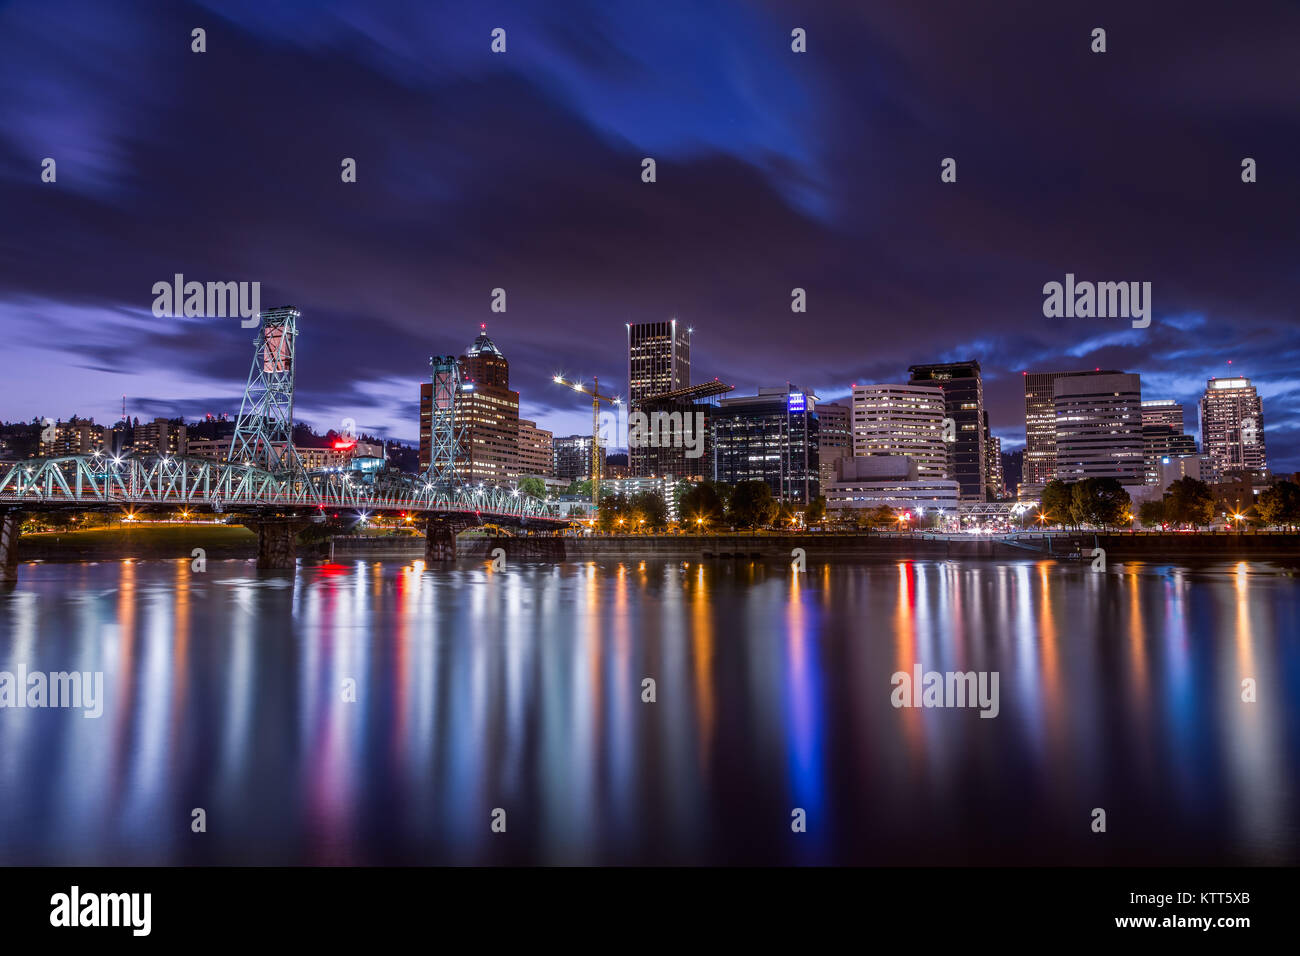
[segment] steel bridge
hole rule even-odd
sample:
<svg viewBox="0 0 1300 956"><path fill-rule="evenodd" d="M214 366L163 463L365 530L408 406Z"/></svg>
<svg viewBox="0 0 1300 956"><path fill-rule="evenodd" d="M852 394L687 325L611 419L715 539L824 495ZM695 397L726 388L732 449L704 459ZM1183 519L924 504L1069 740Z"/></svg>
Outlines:
<svg viewBox="0 0 1300 956"><path fill-rule="evenodd" d="M423 517L427 523L427 556L432 560L454 559L456 532L480 523L560 528L566 523L551 505L513 489L463 480L457 468L465 428L457 419L459 368L454 356L434 357L433 460L424 475L412 475L386 468L376 471L305 469L291 441L298 311L287 307L262 312L252 365L227 463L182 456L101 453L29 459L0 468L0 582L16 577L17 547L22 513L68 509L176 509L222 512L259 533L258 565L268 569L294 566L294 538L303 528L345 512L356 515L402 513Z"/></svg>

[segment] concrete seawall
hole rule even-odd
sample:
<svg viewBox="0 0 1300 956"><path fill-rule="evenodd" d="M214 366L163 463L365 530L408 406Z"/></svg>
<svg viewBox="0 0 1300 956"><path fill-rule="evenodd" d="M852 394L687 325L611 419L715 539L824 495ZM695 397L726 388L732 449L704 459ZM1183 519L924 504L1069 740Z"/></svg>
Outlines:
<svg viewBox="0 0 1300 956"><path fill-rule="evenodd" d="M578 561L625 558L678 560L737 559L790 560L795 549L802 548L809 560L876 558L959 558L968 559L1053 558L1060 560L1090 560L1093 547L1105 549L1107 560L1225 560L1240 559L1300 561L1300 534L1087 534L1024 536L1015 543L976 535L945 538L920 535L828 534L749 535L739 533L720 535L626 535L578 537L525 536L493 538L461 535L456 549L460 557L487 560L495 548L503 548L508 560ZM424 537L334 537L334 557L423 558Z"/></svg>

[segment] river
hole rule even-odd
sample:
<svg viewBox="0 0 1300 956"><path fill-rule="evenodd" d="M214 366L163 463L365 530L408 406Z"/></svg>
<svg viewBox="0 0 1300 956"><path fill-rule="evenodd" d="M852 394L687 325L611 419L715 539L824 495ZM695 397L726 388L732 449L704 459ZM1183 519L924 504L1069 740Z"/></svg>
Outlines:
<svg viewBox="0 0 1300 956"><path fill-rule="evenodd" d="M645 561L492 566L470 561L433 571L416 562L300 563L296 572L256 572L251 561L117 561L23 564L18 584L0 592L0 672L103 674L100 708L0 707L0 864L822 864L1300 864L1300 577L1271 564L1115 565L1101 574L1080 563L892 559L792 569L780 563ZM901 678L933 671L996 674L997 708L899 706Z"/></svg>

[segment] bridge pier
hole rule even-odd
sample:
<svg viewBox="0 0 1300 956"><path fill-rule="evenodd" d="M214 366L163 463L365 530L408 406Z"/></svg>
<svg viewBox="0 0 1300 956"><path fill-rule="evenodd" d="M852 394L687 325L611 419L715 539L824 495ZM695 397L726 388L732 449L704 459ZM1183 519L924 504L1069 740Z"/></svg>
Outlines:
<svg viewBox="0 0 1300 956"><path fill-rule="evenodd" d="M20 512L5 509L0 511L0 583L12 583L17 581L18 545L21 532L22 516Z"/></svg>
<svg viewBox="0 0 1300 956"><path fill-rule="evenodd" d="M290 570L296 567L296 536L312 522L308 519L290 517L258 518L242 518L240 523L256 533L258 537L257 569L262 570Z"/></svg>
<svg viewBox="0 0 1300 956"><path fill-rule="evenodd" d="M430 518L426 525L426 563L449 562L456 560L456 535L467 525L438 518Z"/></svg>

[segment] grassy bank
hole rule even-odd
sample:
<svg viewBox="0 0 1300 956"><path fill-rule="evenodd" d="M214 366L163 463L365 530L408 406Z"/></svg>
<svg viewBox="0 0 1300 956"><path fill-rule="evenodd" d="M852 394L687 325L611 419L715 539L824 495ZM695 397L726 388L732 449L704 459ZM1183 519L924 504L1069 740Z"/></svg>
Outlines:
<svg viewBox="0 0 1300 956"><path fill-rule="evenodd" d="M242 526L206 524L124 525L120 527L24 534L19 543L19 559L86 559L127 557L142 558L168 558L191 557L194 548L203 548L207 557L254 557L257 551L257 535Z"/></svg>

